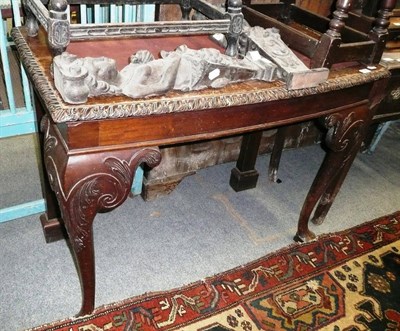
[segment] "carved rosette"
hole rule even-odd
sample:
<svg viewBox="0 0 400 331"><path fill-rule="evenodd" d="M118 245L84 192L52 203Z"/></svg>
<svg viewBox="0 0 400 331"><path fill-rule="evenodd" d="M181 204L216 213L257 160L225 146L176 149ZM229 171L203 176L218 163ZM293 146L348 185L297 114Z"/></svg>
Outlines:
<svg viewBox="0 0 400 331"><path fill-rule="evenodd" d="M42 123L42 128L44 135L44 144L45 164L48 174L51 187L56 194L65 224L75 251L79 252L86 247L87 239L91 236L92 222L97 213L109 211L117 207L125 201L129 194L136 169L142 162L151 167L158 165L161 160L161 155L158 148L140 148L118 151L105 152L82 155L68 155L63 146L52 131L49 119L45 116Z"/></svg>

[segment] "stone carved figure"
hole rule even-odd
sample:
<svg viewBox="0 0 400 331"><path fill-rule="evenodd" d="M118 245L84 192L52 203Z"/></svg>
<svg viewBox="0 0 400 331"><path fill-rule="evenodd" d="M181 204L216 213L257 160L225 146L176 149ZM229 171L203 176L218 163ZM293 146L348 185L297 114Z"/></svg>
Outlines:
<svg viewBox="0 0 400 331"><path fill-rule="evenodd" d="M243 59L234 58L224 54L213 48L205 48L198 50L190 49L185 44L170 52L162 51L158 60L148 50L142 50L131 56L129 64L118 72L115 60L103 57L95 58L81 58L65 52L54 58L54 79L56 87L65 101L69 103L77 104L86 102L88 97L111 94L116 95L122 94L134 98L141 98L164 94L172 90L188 91L199 90L210 87L219 88L232 83L255 79L256 80L272 81L276 79L276 65L264 58L250 53Z"/></svg>
<svg viewBox="0 0 400 331"><path fill-rule="evenodd" d="M171 52L161 51L161 59L156 59L147 51L140 51L131 57L131 63L120 71L122 93L133 98L163 94L171 90L189 91L205 89L209 87L216 88L220 88L232 83L255 79L269 81L276 79L274 71L275 67L271 62L260 57L257 62L248 58L242 59L236 59L221 53L217 49L209 48L205 48L198 50L191 49L184 45Z"/></svg>
<svg viewBox="0 0 400 331"><path fill-rule="evenodd" d="M296 89L314 87L322 83L328 79L329 69L325 68L321 68L309 69L296 55L283 41L280 36L279 30L275 28L265 29L258 26L251 27L246 25L244 28L244 33L248 48L257 50L262 56L267 58L274 62L278 67L278 77L285 81L288 89Z"/></svg>
<svg viewBox="0 0 400 331"><path fill-rule="evenodd" d="M91 58L93 57L79 58L75 55L65 52L54 58L53 66L54 82L56 87L65 101L69 103L76 104L86 102L88 97L103 95L117 95L121 94L120 81L120 77L115 60L105 57Z"/></svg>

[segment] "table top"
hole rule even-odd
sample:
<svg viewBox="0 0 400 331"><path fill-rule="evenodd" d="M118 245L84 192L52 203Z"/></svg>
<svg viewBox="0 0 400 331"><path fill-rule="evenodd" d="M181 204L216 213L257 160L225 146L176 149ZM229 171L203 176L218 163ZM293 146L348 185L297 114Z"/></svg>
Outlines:
<svg viewBox="0 0 400 331"><path fill-rule="evenodd" d="M329 79L324 83L316 87L294 90L288 90L282 81L267 82L254 81L232 84L223 88L188 92L172 91L163 96L135 99L124 96L102 96L90 98L87 103L79 105L65 104L54 85L50 70L52 56L48 48L45 31L41 28L37 37L28 37L24 27L13 29L12 34L22 62L29 76L46 107L52 119L56 123L110 119L195 111L258 104L273 101L314 95L342 89L375 81L388 76L389 72L383 67L379 66L375 69L364 72L359 72L366 67L355 63L334 66L330 72ZM114 39L110 40L75 42L70 44L67 51L78 56L106 56L116 59L118 66L124 66L129 56L139 49L148 49L154 52L161 50L171 50L182 44L195 49L206 47L219 47L207 36L198 36L184 37L175 37L131 39Z"/></svg>

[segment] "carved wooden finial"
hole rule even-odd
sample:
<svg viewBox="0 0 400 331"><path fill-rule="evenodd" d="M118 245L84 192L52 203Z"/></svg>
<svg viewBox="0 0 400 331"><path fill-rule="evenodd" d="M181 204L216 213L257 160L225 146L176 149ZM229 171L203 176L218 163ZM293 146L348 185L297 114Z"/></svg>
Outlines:
<svg viewBox="0 0 400 331"><path fill-rule="evenodd" d="M336 9L333 14L333 18L331 20L329 24L329 28L326 33L331 36L336 38L340 37L342 29L343 29L345 25L345 21L348 17L348 13L350 9L352 4L352 0L338 0L336 4Z"/></svg>
<svg viewBox="0 0 400 331"><path fill-rule="evenodd" d="M37 36L39 28L38 20L37 19L34 14L25 0L23 2L23 3L25 14L25 26L27 30L28 36L33 37Z"/></svg>
<svg viewBox="0 0 400 331"><path fill-rule="evenodd" d="M68 2L65 0L51 0L49 3L49 10L50 10L58 12L65 12L68 6Z"/></svg>
<svg viewBox="0 0 400 331"><path fill-rule="evenodd" d="M49 5L49 13L48 36L49 45L52 51L53 55L58 55L62 53L66 48L69 43L70 37L70 30L67 11L68 9L68 0L50 0Z"/></svg>
<svg viewBox="0 0 400 331"><path fill-rule="evenodd" d="M243 28L242 0L228 0L227 9L227 16L231 20L229 31L226 36L227 42L226 54L230 56L236 56L238 53L238 40Z"/></svg>

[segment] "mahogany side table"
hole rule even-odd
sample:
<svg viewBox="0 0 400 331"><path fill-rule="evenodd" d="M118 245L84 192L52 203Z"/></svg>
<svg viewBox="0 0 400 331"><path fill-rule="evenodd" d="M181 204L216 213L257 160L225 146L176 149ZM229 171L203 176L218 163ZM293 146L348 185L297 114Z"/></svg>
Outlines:
<svg viewBox="0 0 400 331"><path fill-rule="evenodd" d="M142 162L153 168L161 161L159 146L196 141L241 134L258 136L261 130L314 119L318 120L327 128L325 142L329 150L307 196L299 218L296 240L310 240L316 236L308 229L309 220L319 223L323 221L359 149L376 107L383 98L389 72L383 66L367 73L360 73L361 65L353 64L343 68L332 68L328 81L316 87L297 90L287 90L284 84L278 81L271 83L254 81L236 84L219 89L210 89L194 92L171 92L164 96L141 99L132 99L122 96L96 97L81 105L73 105L64 103L54 85L50 70L52 57L46 42L46 35L42 29L36 38L27 37L25 27L13 29L13 37L20 57L35 91L37 117L41 122L43 159L47 176L43 182L47 211L42 218L51 223L62 224L65 228L69 238L81 281L82 291L82 305L79 315L91 314L95 305L95 267L92 223L97 213L112 210L124 202L129 194L135 170ZM75 49L89 55L94 54L112 57L112 50L118 49L116 56L125 50L148 45L173 48L184 43L193 48L209 47L212 41L205 36L187 38L183 36L149 40L125 39L82 42ZM254 146L250 146L252 139L243 139L241 153L231 180L241 187L254 178Z"/></svg>

